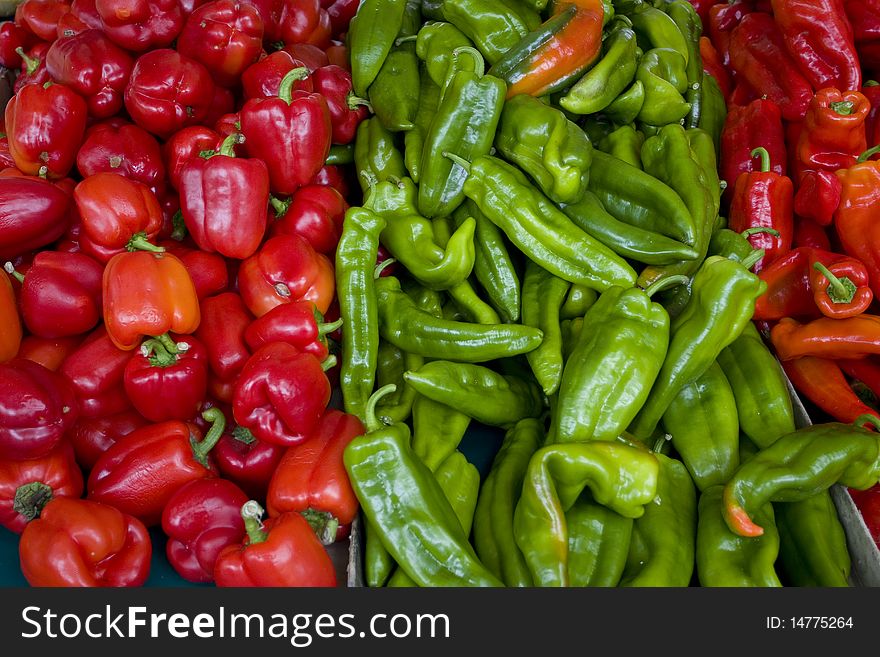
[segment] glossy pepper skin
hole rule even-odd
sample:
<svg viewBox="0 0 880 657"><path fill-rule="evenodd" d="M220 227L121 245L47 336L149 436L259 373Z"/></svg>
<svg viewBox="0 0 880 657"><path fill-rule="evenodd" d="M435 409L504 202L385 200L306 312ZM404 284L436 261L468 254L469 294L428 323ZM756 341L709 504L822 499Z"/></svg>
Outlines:
<svg viewBox="0 0 880 657"><path fill-rule="evenodd" d="M237 425L233 427L227 426L227 430L212 451L216 463L221 476L234 482L252 498L265 499L271 477L287 448L256 439L250 431ZM227 415L229 419L233 419L230 411Z"/></svg>
<svg viewBox="0 0 880 657"><path fill-rule="evenodd" d="M568 528L568 562L569 582L571 586L610 587L618 586L625 567L629 545L632 539L633 519L625 517L595 502L586 490L567 512L565 518Z"/></svg>
<svg viewBox="0 0 880 657"><path fill-rule="evenodd" d="M741 536L761 536L764 529L754 521L754 514L768 502L799 502L824 491L836 483L862 491L875 485L880 477L880 440L877 433L857 424L831 422L818 425L809 425L784 436L742 464L734 475L725 485L723 496L724 518L731 530Z"/></svg>
<svg viewBox="0 0 880 657"><path fill-rule="evenodd" d="M90 472L87 483L87 499L112 505L124 513L132 514L148 526L159 525L164 508L177 490L189 481L217 477L216 468L210 456L210 451L219 439L225 426L225 418L219 409L212 408L202 413L202 417L212 425L204 436L195 424L175 420L147 425L124 436L103 453Z"/></svg>
<svg viewBox="0 0 880 657"><path fill-rule="evenodd" d="M568 282L554 276L532 261L526 260L522 286L522 324L536 328L544 334L541 344L534 350L527 353L526 357L533 374L540 385L545 395L552 395L558 390L563 374L564 364L560 323L560 312L571 286Z"/></svg>
<svg viewBox="0 0 880 657"><path fill-rule="evenodd" d="M795 175L799 176L808 171L822 171L831 172L853 166L861 153L874 144L867 144L865 122L871 103L856 87L841 90L831 87L824 87L817 90L807 109L802 130L798 139L796 156L797 168Z"/></svg>
<svg viewBox="0 0 880 657"><path fill-rule="evenodd" d="M94 8L102 30L118 45L124 49L139 53L169 46L180 33L183 26L183 13L180 4L171 0L95 0Z"/></svg>
<svg viewBox="0 0 880 657"><path fill-rule="evenodd" d="M77 462L70 442L65 440L46 455L35 459L0 459L0 524L19 535L30 521L37 517L43 505L53 497L66 497L79 498L83 491L83 474Z"/></svg>
<svg viewBox="0 0 880 657"><path fill-rule="evenodd" d="M89 417L81 416L68 435L75 452L77 463L86 470L90 470L103 452L120 438L136 429L148 424L147 420L133 409L129 409L117 413L96 417Z"/></svg>
<svg viewBox="0 0 880 657"><path fill-rule="evenodd" d="M200 323L195 333L195 337L206 346L210 370L209 385L214 395L227 403L231 402L233 384L251 353L244 336L247 328L254 319L242 300L240 295L235 292L224 292L200 300ZM218 395L218 389L224 389L224 394Z"/></svg>
<svg viewBox="0 0 880 657"><path fill-rule="evenodd" d="M271 10L268 18L264 16L264 41L284 43L287 47L295 45L312 45L316 51L329 47L331 24L329 15L318 0L273 0L270 4Z"/></svg>
<svg viewBox="0 0 880 657"><path fill-rule="evenodd" d="M880 182L880 162L867 159L864 153L855 165L835 172L842 185L841 199L833 218L835 231L840 244L845 253L861 261L867 267L871 289L876 296L880 292L880 256L874 246L876 233L875 222L870 221L871 211L878 196L878 182Z"/></svg>
<svg viewBox="0 0 880 657"><path fill-rule="evenodd" d="M18 90L5 107L5 130L8 141L10 154L17 168L25 174L36 176L42 174L51 179L58 179L67 176L75 162L76 152L83 140L88 112L86 101L70 87L66 85L47 82L43 84L29 84Z"/></svg>
<svg viewBox="0 0 880 657"><path fill-rule="evenodd" d="M802 323L792 318L783 318L772 327L770 336L777 354L782 361L808 356L836 359L847 358L860 358L877 352L880 348L877 337L880 330L880 316L866 313L836 320L825 316Z"/></svg>
<svg viewBox="0 0 880 657"><path fill-rule="evenodd" d="M93 418L106 416L124 411L131 407L131 403L124 391L123 382L124 369L132 356L131 351L118 348L113 342L104 325L99 325L77 348L64 359L58 371L72 383L81 416L85 418Z"/></svg>
<svg viewBox="0 0 880 657"><path fill-rule="evenodd" d="M169 182L175 190L179 189L180 174L184 166L191 160L199 156L202 151L216 151L225 139L216 130L200 125L183 127L162 143L161 149L163 160L167 173Z"/></svg>
<svg viewBox="0 0 880 657"><path fill-rule="evenodd" d="M19 315L16 296L8 276L2 275L0 279L0 310L4 315L5 319L0 325L0 364L7 362L18 354L22 341L22 321Z"/></svg>
<svg viewBox="0 0 880 657"><path fill-rule="evenodd" d="M388 384L394 384L396 388L395 392L384 397L377 405L377 412L384 421L399 422L407 421L411 417L413 405L417 396L415 389L406 382L404 378L405 372L419 369L424 363L424 358L416 354L409 354L385 341L380 340L377 362L376 377L376 387L381 388Z"/></svg>
<svg viewBox="0 0 880 657"><path fill-rule="evenodd" d="M354 163L358 181L364 194L369 189L371 184L375 184L395 178L399 179L406 176L404 157L395 144L393 133L387 130L376 117L369 117L362 121L358 126L355 139Z"/></svg>
<svg viewBox="0 0 880 657"><path fill-rule="evenodd" d="M31 250L48 245L61 237L70 225L68 210L71 204L71 198L68 192L50 182L34 177L0 177L0 225L3 229L0 233L0 259L7 260Z"/></svg>
<svg viewBox="0 0 880 657"><path fill-rule="evenodd" d="M32 361L18 358L14 358L0 365L0 396L5 401L0 419L0 459L19 459L38 458L47 454L57 446L66 432L75 422L80 413L72 387L64 376Z"/></svg>
<svg viewBox="0 0 880 657"><path fill-rule="evenodd" d="M634 117L643 123L651 125L664 125L684 120L691 110L691 105L685 100L684 95L688 90L687 69L687 60L680 52L668 47L654 47L643 54L639 61L636 72L636 81L642 83L644 90L644 100Z"/></svg>
<svg viewBox="0 0 880 657"><path fill-rule="evenodd" d="M276 208L276 219L270 224L269 235L274 235L295 233L305 238L317 252L330 256L334 254L340 238L344 216L349 206L342 194L330 185L322 184L307 184L296 191L287 202L270 201Z"/></svg>
<svg viewBox="0 0 880 657"><path fill-rule="evenodd" d="M862 415L877 415L877 411L868 405L856 394L843 370L839 361L812 356L805 356L781 362L784 370L798 392L835 420L839 422L852 422Z"/></svg>
<svg viewBox="0 0 880 657"><path fill-rule="evenodd" d="M305 63L283 48L260 58L245 69L241 75L241 80L243 99L258 98L269 98L277 96L281 81L287 73L296 68L308 68ZM314 75L307 75L303 71L293 85L293 89L310 92L314 91Z"/></svg>
<svg viewBox="0 0 880 657"><path fill-rule="evenodd" d="M244 338L248 348L252 353L270 342L285 342L295 347L301 352L312 354L322 362L329 354L327 335L343 325L341 320L331 323L324 323L323 318L311 302L301 301L277 306L264 315L248 324L244 332Z"/></svg>
<svg viewBox="0 0 880 657"><path fill-rule="evenodd" d="M332 139L332 144L349 144L354 140L358 125L369 116L369 111L362 101L356 99L353 92L352 74L340 66L332 64L316 68L311 77L315 90L325 97L331 117Z"/></svg>
<svg viewBox="0 0 880 657"><path fill-rule="evenodd" d="M65 497L55 497L43 508L38 518L28 523L23 532L19 544L19 554L22 573L32 587L141 587L148 578L151 563L152 545L147 529L139 520L109 505L88 500Z"/></svg>
<svg viewBox="0 0 880 657"><path fill-rule="evenodd" d="M215 583L220 587L336 587L336 575L332 561L310 526L301 514L292 512L268 519L264 522L259 521L264 511L259 504L251 500L242 505L241 512L247 534L241 543L225 547L218 555L215 563L214 576Z"/></svg>
<svg viewBox="0 0 880 657"><path fill-rule="evenodd" d="M354 89L358 96L364 97L368 89L378 74L395 41L402 25L407 2L403 0L367 0L359 4L356 14L351 20L348 31L348 44L352 65L352 74Z"/></svg>
<svg viewBox="0 0 880 657"><path fill-rule="evenodd" d="M161 520L162 530L168 537L166 545L166 555L170 564L179 575L189 582L213 582L214 566L218 555L226 546L240 543L246 534L240 511L249 498L240 488L230 481L219 478L195 480L181 486L169 500L163 511Z"/></svg>

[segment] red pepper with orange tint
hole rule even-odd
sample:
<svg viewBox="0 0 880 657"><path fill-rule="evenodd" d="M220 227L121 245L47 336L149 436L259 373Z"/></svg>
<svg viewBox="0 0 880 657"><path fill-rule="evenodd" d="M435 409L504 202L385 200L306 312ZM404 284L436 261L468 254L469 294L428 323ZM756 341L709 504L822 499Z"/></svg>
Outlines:
<svg viewBox="0 0 880 657"><path fill-rule="evenodd" d="M718 52L710 39L706 36L701 36L699 40L699 48L704 72L712 75L718 84L724 99L727 100L732 92L733 83L729 72L722 61L721 56Z"/></svg>
<svg viewBox="0 0 880 657"><path fill-rule="evenodd" d="M22 326L14 290L8 276L3 273L0 277L0 316L4 317L0 323L0 363L4 363L15 357L20 349L22 338Z"/></svg>
<svg viewBox="0 0 880 657"><path fill-rule="evenodd" d="M851 423L864 414L879 415L876 411L862 401L854 391L841 368L834 360L808 356L782 362L783 368L796 390L820 409L839 422Z"/></svg>
<svg viewBox="0 0 880 657"><path fill-rule="evenodd" d="M342 195L330 185L307 185L300 188L285 202L273 197L271 202L275 211L275 220L271 224L270 235L296 234L306 239L316 251L332 257L335 252L342 230L342 225L345 213L349 206Z"/></svg>
<svg viewBox="0 0 880 657"><path fill-rule="evenodd" d="M69 337L49 339L27 334L22 340L18 353L18 357L33 361L53 371L58 371L65 359L75 351L83 341L83 336L78 335Z"/></svg>
<svg viewBox="0 0 880 657"><path fill-rule="evenodd" d="M824 316L834 318L842 318L854 316L868 310L873 299L873 293L869 285L867 270L863 264L851 257L836 254L830 257L814 257L810 274L810 285L814 301Z"/></svg>
<svg viewBox="0 0 880 657"><path fill-rule="evenodd" d="M809 356L831 359L861 358L873 354L880 354L880 316L864 313L840 319L836 319L825 316L803 323L791 318L783 318L772 328L770 337L778 357L784 361Z"/></svg>
<svg viewBox="0 0 880 657"><path fill-rule="evenodd" d="M875 296L880 295L880 233L880 225L876 218L877 209L880 205L880 161L869 159L880 147L875 147L860 155L856 164L846 169L840 169L835 172L842 186L840 202L834 214L833 223L837 238L844 252L862 262L867 267L871 288Z"/></svg>
<svg viewBox="0 0 880 657"><path fill-rule="evenodd" d="M841 91L835 88L823 88L816 92L807 110L797 146L798 169L794 174L799 177L805 171L812 170L833 172L854 165L859 155L866 150L865 120L870 109L870 101L859 91Z"/></svg>

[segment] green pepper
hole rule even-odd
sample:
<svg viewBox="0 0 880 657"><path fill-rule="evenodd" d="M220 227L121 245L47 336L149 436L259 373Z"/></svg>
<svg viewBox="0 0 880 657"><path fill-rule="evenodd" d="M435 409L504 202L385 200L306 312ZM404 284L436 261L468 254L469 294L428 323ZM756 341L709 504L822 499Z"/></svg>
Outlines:
<svg viewBox="0 0 880 657"><path fill-rule="evenodd" d="M465 221L449 239L445 247L438 244L433 223L419 214L416 204L418 189L410 178L405 177L395 182L387 181L371 186L365 196L363 205L386 219L387 223L380 236L381 242L393 257L403 265L421 284L434 289L447 289L465 280L472 271L475 255L473 240L475 221Z"/></svg>
<svg viewBox="0 0 880 657"><path fill-rule="evenodd" d="M634 122L641 112L646 100L646 85L640 80L636 79L625 91L620 94L608 105L604 108L603 113L606 117L618 125L625 125Z"/></svg>
<svg viewBox="0 0 880 657"><path fill-rule="evenodd" d="M376 405L377 412L386 424L405 421L410 417L416 393L403 379L403 373L408 370L417 369L424 364L424 360L421 356L407 353L385 341L380 340L377 356L377 362L375 382L377 387L383 387L389 384L396 384L395 392L387 395Z"/></svg>
<svg viewBox="0 0 880 657"><path fill-rule="evenodd" d="M712 219L707 219L705 226L711 226L710 231L714 228L721 205L721 194L725 188L718 175L718 151L711 135L701 128L687 128L685 133L694 158L699 164L705 176L706 185L710 193L712 208L709 215Z"/></svg>
<svg viewBox="0 0 880 657"><path fill-rule="evenodd" d="M569 582L568 565L569 537L564 515L575 503L585 488L589 488L595 501L628 518L638 518L644 514L657 492L660 462L650 451L632 443L594 441L545 446L538 450L530 459L514 515L514 533L517 545L524 555L535 586L567 586Z"/></svg>
<svg viewBox="0 0 880 657"><path fill-rule="evenodd" d="M422 64L419 74L420 78L419 105L415 117L413 128L404 133L404 162L410 177L414 182L419 183L421 172L421 158L425 140L431 123L439 105L441 91L439 86L432 81Z"/></svg>
<svg viewBox="0 0 880 657"><path fill-rule="evenodd" d="M414 303L418 308L436 318L442 317L442 312L444 300L444 293L422 286L411 278L407 278L404 282L404 290L410 296Z"/></svg>
<svg viewBox="0 0 880 657"><path fill-rule="evenodd" d="M782 587L775 568L775 563L780 550L780 536L774 521L773 507L769 503L759 510L760 521L767 530L764 535L754 538L741 537L731 531L724 522L722 512L722 502L723 484L706 488L699 497L696 543L696 565L698 581L702 587Z"/></svg>
<svg viewBox="0 0 880 657"><path fill-rule="evenodd" d="M501 230L484 215L469 198L452 214L455 223L458 227L471 216L476 223L474 236L475 256L473 271L475 277L485 291L491 303L505 322L514 322L520 319L521 298L519 277L506 244L505 238Z"/></svg>
<svg viewBox="0 0 880 657"><path fill-rule="evenodd" d="M579 337L583 327L583 317L574 317L576 318L562 320L560 323L560 329L562 338L563 356L564 361L568 360L579 340ZM556 401L551 406L551 418L558 401L558 390L557 393L550 398Z"/></svg>
<svg viewBox="0 0 880 657"><path fill-rule="evenodd" d="M378 315L374 281L374 274L379 243L379 235L385 226L385 219L366 208L354 206L346 210L341 236L336 250L335 263L336 291L344 333L340 363L340 387L346 412L355 415L363 422L365 418L366 405L374 386L379 346Z"/></svg>
<svg viewBox="0 0 880 657"><path fill-rule="evenodd" d="M731 530L742 536L760 536L764 529L753 521L755 511L768 502L792 502L801 501L828 489L836 483L859 490L864 490L876 484L880 478L880 434L855 424L830 422L803 427L783 436L741 465L724 487L724 518ZM877 427L876 416L863 416L855 422L870 421Z"/></svg>
<svg viewBox="0 0 880 657"><path fill-rule="evenodd" d="M603 138L596 146L600 150L625 162L640 169L642 168L641 157L641 149L645 139L645 135L631 124L626 124L620 126Z"/></svg>
<svg viewBox="0 0 880 657"><path fill-rule="evenodd" d="M657 47L645 52L640 59L636 73L636 79L644 84L645 99L637 118L640 122L660 127L669 124L676 124L686 117L692 106L682 97L689 87L686 71L686 60L674 49L663 47Z"/></svg>
<svg viewBox="0 0 880 657"><path fill-rule="evenodd" d="M426 363L417 370L405 372L404 378L419 394L454 408L475 420L489 426L507 427L524 418L541 416L544 406L541 391L535 383L519 376L507 375L485 366L471 363L460 363L443 360L434 360Z"/></svg>
<svg viewBox="0 0 880 657"><path fill-rule="evenodd" d="M417 585L426 587L447 586L502 586L501 582L482 565L469 542L455 513L433 473L415 454L410 445L410 428L404 423L383 426L376 418L373 410L377 399L388 392L386 387L375 392L367 409L366 433L352 440L345 449L343 459L351 484L366 518L374 526L384 545L399 566Z"/></svg>
<svg viewBox="0 0 880 657"><path fill-rule="evenodd" d="M851 568L851 560L846 539L846 535L830 492L826 490L800 501L786 503L780 502L773 505L780 536L780 560L784 577L790 585L802 587L848 587ZM748 537L751 542L757 539Z"/></svg>
<svg viewBox="0 0 880 657"><path fill-rule="evenodd" d="M354 158L356 172L362 191L366 193L370 186L386 181L403 178L406 174L403 156L398 149L395 143L394 134L387 130L377 117L371 117L364 120L359 124L356 132Z"/></svg>
<svg viewBox="0 0 880 657"><path fill-rule="evenodd" d="M562 211L571 219L574 224L622 257L641 263L658 265L671 263L686 259L697 258L697 252L690 246L660 233L639 227L619 220L607 212L601 201L593 192L587 191L579 202L572 204L559 204Z"/></svg>
<svg viewBox="0 0 880 657"><path fill-rule="evenodd" d="M561 380L564 366L560 325L560 311L571 284L551 274L531 260L527 260L523 280L523 290L522 324L532 326L542 331L544 339L538 348L525 355L535 377L546 395L552 395L557 389Z"/></svg>
<svg viewBox="0 0 880 657"><path fill-rule="evenodd" d="M331 145L327 158L325 160L325 165L337 165L354 164L354 143L349 143L347 144L335 144Z"/></svg>
<svg viewBox="0 0 880 657"><path fill-rule="evenodd" d="M577 284L573 284L569 286L568 292L561 308L559 314L561 320L570 320L576 318L583 318L589 308L598 300L599 294L596 290Z"/></svg>
<svg viewBox="0 0 880 657"><path fill-rule="evenodd" d="M419 60L416 54L416 46L409 37L415 37L421 24L420 0L407 0L403 20L397 39L386 57L378 74L368 89L368 97L374 113L382 123L385 128L392 132L407 131L414 127L415 119L419 106L420 81L419 76Z"/></svg>
<svg viewBox="0 0 880 657"><path fill-rule="evenodd" d="M661 419L666 432L671 435L672 444L686 467L698 489L704 491L712 486L725 484L739 465L739 425L734 394L720 365L716 361L701 375L691 382L684 385L670 403Z"/></svg>
<svg viewBox="0 0 880 657"><path fill-rule="evenodd" d="M448 82L452 59L452 54L455 49L461 47L473 47L474 43L456 27L450 23L442 21L429 21L419 29L416 44L416 54L424 62L425 68L430 78L437 86L442 88ZM473 72L475 68L475 63L473 59L467 58L458 63L459 70Z"/></svg>
<svg viewBox="0 0 880 657"><path fill-rule="evenodd" d="M491 221L496 224L525 255L555 275L573 283L579 283L602 290L613 285L632 287L636 273L625 260L573 224L564 213L532 185L520 170L498 158L486 155L478 157L471 163L451 153L446 153L446 157L455 160L468 174L463 191Z"/></svg>
<svg viewBox="0 0 880 657"><path fill-rule="evenodd" d="M638 61L636 33L621 20L620 25L610 29L603 42L601 59L569 89L558 101L560 106L570 112L577 114L592 114L603 110L622 93L634 80Z"/></svg>
<svg viewBox="0 0 880 657"><path fill-rule="evenodd" d="M760 448L768 447L781 436L796 430L793 406L785 375L779 362L764 341L754 324L750 322L730 345L719 353L718 362L730 383L736 404L740 430Z"/></svg>
<svg viewBox="0 0 880 657"><path fill-rule="evenodd" d="M670 342L665 361L647 399L629 429L637 438L644 439L650 436L669 405L684 386L700 377L716 359L721 350L730 344L742 331L753 315L755 299L766 290L766 283L739 263L719 256L711 256L704 261L692 280L690 297L682 312L672 319L670 327Z"/></svg>
<svg viewBox="0 0 880 657"><path fill-rule="evenodd" d="M394 571L396 565L392 556L384 546L377 527L366 518L364 522L365 536L364 563L364 575L367 586L373 588L384 586Z"/></svg>
<svg viewBox="0 0 880 657"><path fill-rule="evenodd" d="M378 304L378 326L381 337L407 352L421 355L427 358L437 358L468 362L483 362L527 352L538 347L542 340L542 333L535 328L514 324L503 324L493 325L454 321L438 318L418 307L411 297L401 290L399 280L391 275L378 279L375 283L376 296Z"/></svg>
<svg viewBox="0 0 880 657"><path fill-rule="evenodd" d="M651 301L651 296L664 285L678 281L668 281L646 291L636 288L613 287L606 290L585 314L582 329L563 370L558 401L553 418L552 442L560 443L599 440L603 441L616 440L626 429L646 400L665 360L669 339L669 316L661 304Z"/></svg>
<svg viewBox="0 0 880 657"><path fill-rule="evenodd" d="M675 190L662 180L616 157L594 149L589 186L589 190L595 194L607 212L620 221L652 232L661 234L688 245L692 245L696 238L696 228L694 218L684 201Z"/></svg>
<svg viewBox="0 0 880 657"><path fill-rule="evenodd" d="M562 112L529 95L519 94L505 101L494 143L496 148L502 157L528 174L545 195L557 203L572 203L580 199L586 190L592 159L592 146L586 134L575 124L568 120Z"/></svg>
<svg viewBox="0 0 880 657"><path fill-rule="evenodd" d="M502 443L494 458L488 474L480 490L473 525L473 541L477 554L488 568L509 587L520 587L533 586L532 577L525 559L514 538L513 522L515 508L519 498L528 465L532 455L542 446L544 439L543 426L538 419L526 418L519 421L507 430Z"/></svg>
<svg viewBox="0 0 880 657"><path fill-rule="evenodd" d="M456 451L471 421L469 416L457 409L417 393L412 410L412 423L413 427L412 444L413 450L429 469L436 471L440 464Z"/></svg>
<svg viewBox="0 0 880 657"><path fill-rule="evenodd" d="M710 135L714 144L716 153L720 153L720 141L722 129L726 119L727 111L726 101L716 79L711 74L704 72L702 86L702 106L698 126Z"/></svg>
<svg viewBox="0 0 880 657"><path fill-rule="evenodd" d="M441 7L443 19L453 24L473 42L487 61L492 64L498 60L524 37L541 23L539 15L521 4L518 0L443 0Z"/></svg>
<svg viewBox="0 0 880 657"><path fill-rule="evenodd" d="M358 7L356 14L351 20L347 33L348 47L350 55L353 89L358 96L365 97L369 87L377 76L401 29L408 0L363 0Z"/></svg>
<svg viewBox="0 0 880 657"><path fill-rule="evenodd" d="M633 519L625 517L595 502L585 490L565 515L568 534L568 564L569 586L576 587L616 587L622 576L626 563L633 529Z"/></svg>
<svg viewBox="0 0 880 657"><path fill-rule="evenodd" d="M686 587L690 583L695 565L697 514L696 490L687 469L682 463L659 452L654 452L659 464L655 502L646 505L644 514L635 519L626 567L620 581L620 587Z"/></svg>
<svg viewBox="0 0 880 657"><path fill-rule="evenodd" d="M424 216L431 217L451 214L464 198L463 186L468 172L442 155L447 151L453 151L468 159L489 153L503 108L506 86L499 78L484 74L482 59L476 49L466 47L454 49L450 77L442 93L440 103L425 140L420 166L421 172L418 199L419 210ZM470 57L475 61L475 71L463 70L458 63Z"/></svg>
<svg viewBox="0 0 880 657"><path fill-rule="evenodd" d="M753 256L756 251L747 238L747 234L751 234L752 229L739 233L727 228L719 228L712 233L707 250L707 254L721 256L740 262L745 261Z"/></svg>
<svg viewBox="0 0 880 657"><path fill-rule="evenodd" d="M703 106L703 66L699 43L703 30L701 20L692 3L687 0L675 0L665 3L663 10L673 21L686 42L686 70L688 86L685 95L685 99L690 106L690 110L685 119L685 127L694 128L700 125ZM672 43L678 43L676 38Z"/></svg>
<svg viewBox="0 0 880 657"><path fill-rule="evenodd" d="M641 47L646 51L652 48L665 47L672 49L679 54L686 63L691 55L687 39L673 18L661 9L653 6L644 0L625 0L621 2L615 1L615 11L629 18L638 37Z"/></svg>

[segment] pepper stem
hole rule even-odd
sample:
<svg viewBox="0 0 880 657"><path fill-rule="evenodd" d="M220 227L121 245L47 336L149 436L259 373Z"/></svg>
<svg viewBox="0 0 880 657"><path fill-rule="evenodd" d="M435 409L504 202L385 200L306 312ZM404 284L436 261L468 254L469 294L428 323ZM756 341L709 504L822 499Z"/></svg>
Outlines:
<svg viewBox="0 0 880 657"><path fill-rule="evenodd" d="M287 212L292 201L292 199L282 200L270 194L270 203L275 213L277 219L282 218Z"/></svg>
<svg viewBox="0 0 880 657"><path fill-rule="evenodd" d="M851 101L839 101L830 103L829 107L837 114L843 116L847 116L852 114L854 107L854 103Z"/></svg>
<svg viewBox="0 0 880 657"><path fill-rule="evenodd" d="M880 144L879 144L863 152L857 159L858 163L864 162L870 159L874 155L880 152Z"/></svg>
<svg viewBox="0 0 880 657"><path fill-rule="evenodd" d="M866 413L859 416L854 420L852 424L856 426L862 426L866 424L870 424L874 429L880 431L880 417L872 413Z"/></svg>
<svg viewBox="0 0 880 657"><path fill-rule="evenodd" d="M350 110L356 110L358 107L363 106L367 108L373 114L373 107L371 103L368 99L358 96L352 92L347 95L347 105Z"/></svg>
<svg viewBox="0 0 880 657"><path fill-rule="evenodd" d="M143 342L140 348L141 354L149 359L151 366L156 367L167 367L172 365L177 362L177 350L172 352L166 346L164 342L155 337L147 339Z"/></svg>
<svg viewBox="0 0 880 657"><path fill-rule="evenodd" d="M41 61L40 59L28 56L25 52L23 48L20 46L15 49L15 51L20 57L26 66L24 73L26 75L32 75L39 68Z"/></svg>
<svg viewBox="0 0 880 657"><path fill-rule="evenodd" d="M459 156L453 153L446 151L442 151L442 155L446 157L463 168L469 173L470 171L471 163Z"/></svg>
<svg viewBox="0 0 880 657"><path fill-rule="evenodd" d="M848 304L851 303L858 288L848 277L838 277L825 266L818 261L813 263L813 268L822 274L829 282L829 284L826 289L829 299L834 303Z"/></svg>
<svg viewBox="0 0 880 657"><path fill-rule="evenodd" d="M217 154L223 155L229 157L236 157L234 148L236 144L241 143L241 137L240 133L231 133L222 142Z"/></svg>
<svg viewBox="0 0 880 657"><path fill-rule="evenodd" d="M212 407L202 412L201 417L205 420L211 423L211 427L201 441L196 441L191 437L191 445L194 456L197 461L206 467L208 463L207 458L209 452L217 443L221 437L226 427L226 418L222 410L216 407Z"/></svg>
<svg viewBox="0 0 880 657"><path fill-rule="evenodd" d="M778 230L769 227L761 226L757 226L759 227L754 227L743 230L740 234L744 237L747 238L755 234L763 234L761 233L769 234L776 237L781 236Z"/></svg>
<svg viewBox="0 0 880 657"><path fill-rule="evenodd" d="M318 336L324 336L334 332L343 326L343 320L344 319L340 318L335 321L330 323L318 323Z"/></svg>
<svg viewBox="0 0 880 657"><path fill-rule="evenodd" d="M759 261L764 257L765 253L765 249L757 249L751 254L742 260L741 264L748 270L749 270Z"/></svg>
<svg viewBox="0 0 880 657"><path fill-rule="evenodd" d="M389 258L384 260L375 267L373 277L375 280L381 277L383 271L395 262L396 262L396 258Z"/></svg>
<svg viewBox="0 0 880 657"><path fill-rule="evenodd" d="M688 283L690 279L687 275L681 274L679 275L675 275L667 276L656 281L650 285L644 291L646 295L650 298L656 293L665 289L679 285L684 285Z"/></svg>
<svg viewBox="0 0 880 657"><path fill-rule="evenodd" d="M265 542L268 537L268 533L263 528L263 524L261 520L264 513L263 507L256 500L250 500L241 507L241 513L250 544L255 544Z"/></svg>
<svg viewBox="0 0 880 657"><path fill-rule="evenodd" d="M144 231L134 234L126 245L126 250L130 252L139 251L146 251L158 253L165 252L165 248L154 245L148 241L147 235Z"/></svg>
<svg viewBox="0 0 880 657"><path fill-rule="evenodd" d="M452 53L453 59L453 65L462 53L466 53L473 59L475 68L474 71L477 77L483 77L485 70L485 61L483 55L475 48L471 46L461 46L454 49Z"/></svg>
<svg viewBox="0 0 880 657"><path fill-rule="evenodd" d="M53 492L50 486L42 482L35 481L20 486L16 489L13 500L13 510L24 517L28 522L38 517L45 506L53 497Z"/></svg>
<svg viewBox="0 0 880 657"><path fill-rule="evenodd" d="M395 46L398 46L404 43L412 42L417 40L418 36L417 34L415 35L410 35L402 37L397 38L394 43Z"/></svg>
<svg viewBox="0 0 880 657"><path fill-rule="evenodd" d="M293 85L297 82L306 78L310 73L308 67L297 67L288 72L281 80L279 88L278 97L290 104L292 100Z"/></svg>
<svg viewBox="0 0 880 657"><path fill-rule="evenodd" d="M770 171L770 157L769 153L766 148L762 147L757 147L750 152L751 157L761 157L761 165L760 172L766 173Z"/></svg>
<svg viewBox="0 0 880 657"><path fill-rule="evenodd" d="M394 393L397 389L397 385L392 383L384 386L375 391L370 397L367 403L365 411L365 426L368 432L375 431L386 425L378 417L376 413L376 407L379 401L387 395Z"/></svg>
<svg viewBox="0 0 880 657"><path fill-rule="evenodd" d="M6 272L10 275L14 277L19 283L23 283L24 279L24 275L17 271L11 261L7 261L3 267Z"/></svg>
<svg viewBox="0 0 880 657"><path fill-rule="evenodd" d="M181 210L177 210L172 218L172 222L173 230L169 238L179 241L183 241L187 234L187 228Z"/></svg>
<svg viewBox="0 0 880 657"><path fill-rule="evenodd" d="M334 367L337 363L337 359L335 355L329 354L321 363L322 371L326 372Z"/></svg>
<svg viewBox="0 0 880 657"><path fill-rule="evenodd" d="M231 433L232 437L236 440L246 445L252 444L257 441L252 432L248 429L239 425L235 427Z"/></svg>
<svg viewBox="0 0 880 657"><path fill-rule="evenodd" d="M310 508L300 512L314 531L323 545L329 545L335 543L339 525L338 521L331 513Z"/></svg>

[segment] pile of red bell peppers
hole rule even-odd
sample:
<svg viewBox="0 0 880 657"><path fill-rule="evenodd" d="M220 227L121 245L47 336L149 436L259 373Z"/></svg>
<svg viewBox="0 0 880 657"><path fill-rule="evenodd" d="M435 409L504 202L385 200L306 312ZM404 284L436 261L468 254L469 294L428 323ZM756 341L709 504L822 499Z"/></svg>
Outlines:
<svg viewBox="0 0 880 657"><path fill-rule="evenodd" d="M325 546L345 536L359 508L343 466L342 450L364 428L357 418L329 406L336 369L333 337L339 329L333 262L351 180L347 162L357 126L368 112L352 95L352 81L344 37L358 0L24 0L13 19L0 23L0 66L19 71L0 126L0 268L0 382L0 523L20 535L21 568L29 583L40 586L136 586L147 581L152 551L151 528L165 533L169 563L186 580L228 586L334 586L338 580Z"/></svg>
<svg viewBox="0 0 880 657"><path fill-rule="evenodd" d="M880 228L876 218L880 200L880 35L880 0L738 0L722 3L693 1L704 23L704 68L715 76L725 95L728 111L721 135L720 174L727 184L725 196L729 229L748 232L752 246L767 252L755 269L769 287L757 301L754 317L799 393L833 420L850 423L862 414L880 415L880 310L875 299L880 292ZM880 487L868 492L851 491L876 536L880 540L880 504Z"/></svg>

